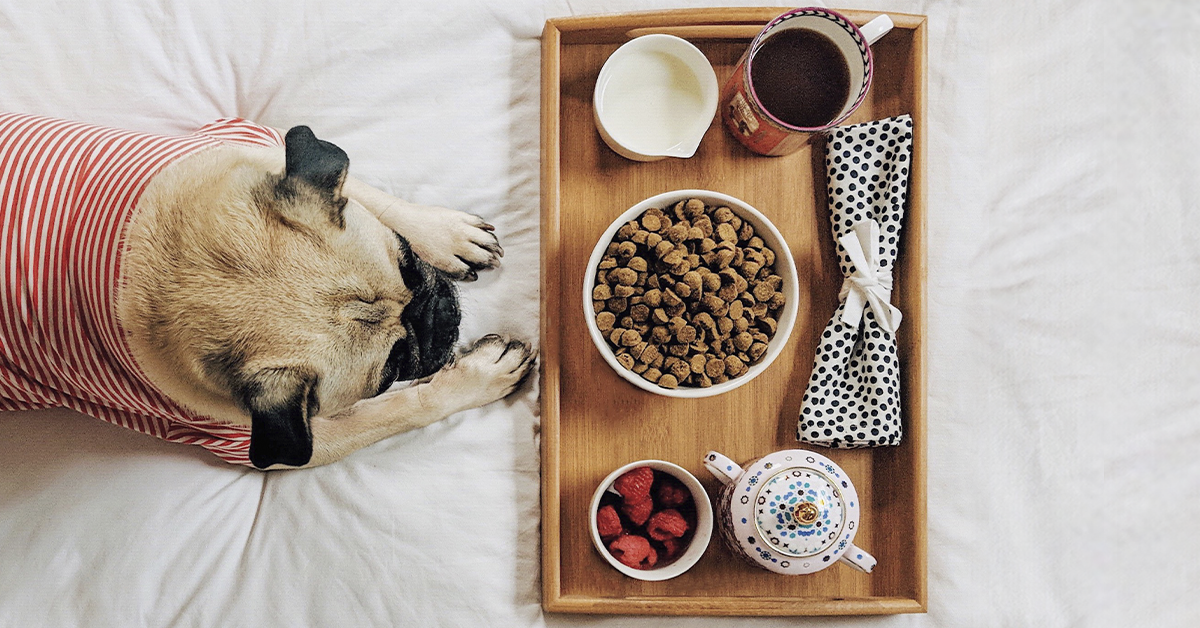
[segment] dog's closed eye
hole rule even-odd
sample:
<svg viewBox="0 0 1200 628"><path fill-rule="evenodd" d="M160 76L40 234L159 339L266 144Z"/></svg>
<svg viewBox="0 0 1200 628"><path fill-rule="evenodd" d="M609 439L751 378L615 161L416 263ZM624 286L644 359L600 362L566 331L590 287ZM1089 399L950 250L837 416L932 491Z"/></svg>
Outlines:
<svg viewBox="0 0 1200 628"><path fill-rule="evenodd" d="M402 308L397 302L381 299L366 300L361 298L348 301L341 307L341 315L348 319L371 325L379 325L390 319L398 319ZM403 326L398 326L400 334L404 334Z"/></svg>

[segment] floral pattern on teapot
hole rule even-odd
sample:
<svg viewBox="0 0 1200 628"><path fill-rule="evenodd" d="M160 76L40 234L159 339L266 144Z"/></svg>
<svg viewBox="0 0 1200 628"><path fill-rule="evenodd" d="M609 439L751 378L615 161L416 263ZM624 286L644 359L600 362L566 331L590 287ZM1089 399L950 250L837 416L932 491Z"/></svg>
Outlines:
<svg viewBox="0 0 1200 628"><path fill-rule="evenodd" d="M845 512L840 493L830 480L821 474L807 469L793 468L778 472L764 483L757 496L756 523L760 536L778 551L795 557L810 556L819 553L835 542L844 522Z"/></svg>

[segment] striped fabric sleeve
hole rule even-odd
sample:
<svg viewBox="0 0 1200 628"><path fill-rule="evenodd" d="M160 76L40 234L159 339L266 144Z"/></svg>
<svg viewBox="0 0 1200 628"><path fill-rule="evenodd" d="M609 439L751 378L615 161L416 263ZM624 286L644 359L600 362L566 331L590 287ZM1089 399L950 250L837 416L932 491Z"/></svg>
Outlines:
<svg viewBox="0 0 1200 628"><path fill-rule="evenodd" d="M283 137L273 129L238 118L221 119L185 136L160 136L24 114L0 113L0 410L29 410L62 406L169 441L203 446L227 462L249 466L250 426L224 424L186 410L157 390L137 366L114 310L126 231L140 196L151 178L172 162L223 143L263 146L283 145Z"/></svg>
<svg viewBox="0 0 1200 628"><path fill-rule="evenodd" d="M284 142L283 138L277 130L240 118L223 118L215 121L198 129L193 133L225 142L262 146L282 146Z"/></svg>
<svg viewBox="0 0 1200 628"><path fill-rule="evenodd" d="M164 439L173 442L201 446L228 463L252 467L249 457L250 437L250 428L245 426L228 425L205 419L190 419L186 422L176 420L168 426Z"/></svg>

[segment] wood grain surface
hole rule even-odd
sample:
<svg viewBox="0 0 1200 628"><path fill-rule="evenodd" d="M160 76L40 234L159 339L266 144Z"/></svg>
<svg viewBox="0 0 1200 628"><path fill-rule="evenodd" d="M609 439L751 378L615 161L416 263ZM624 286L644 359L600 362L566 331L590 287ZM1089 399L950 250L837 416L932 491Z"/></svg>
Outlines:
<svg viewBox="0 0 1200 628"><path fill-rule="evenodd" d="M756 29L783 11L777 8L683 10L548 20L542 41L542 253L541 266L543 606L550 612L709 615L803 615L923 612L926 606L925 363L925 67L925 17L892 14L896 28L875 44L875 79L867 99L846 125L907 113L914 116L913 169L892 302L905 313L898 335L905 437L901 445L889 448L821 451L841 465L856 484L864 509L855 542L879 559L869 576L839 564L812 575L787 577L751 567L736 558L715 533L708 552L691 571L665 582L643 582L623 576L604 562L589 540L588 506L597 483L616 467L640 459L664 459L689 469L715 497L720 484L704 470L700 458L712 448L740 462L780 449L806 447L794 438L802 394L812 368L816 340L835 309L841 281L829 224L821 139L786 157L760 157L745 150L715 119L693 159L637 163L618 156L604 145L592 123L592 92L602 63L629 35L701 27L694 42L713 63L719 83L724 82ZM640 390L619 378L602 359L588 336L580 297L586 262L596 240L616 216L648 196L684 187L708 189L740 197L767 215L784 235L795 257L802 298L795 328L782 354L762 376L732 392L706 399L672 399ZM842 11L860 25L876 13Z"/></svg>

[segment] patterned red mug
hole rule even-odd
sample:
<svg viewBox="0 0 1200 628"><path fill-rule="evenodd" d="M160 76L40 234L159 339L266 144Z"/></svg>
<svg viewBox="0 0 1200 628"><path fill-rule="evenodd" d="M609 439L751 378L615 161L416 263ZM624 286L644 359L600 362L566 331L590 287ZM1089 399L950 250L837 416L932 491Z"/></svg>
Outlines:
<svg viewBox="0 0 1200 628"><path fill-rule="evenodd" d="M851 115L865 99L873 74L873 60L870 45L892 29L893 23L887 15L881 15L859 28L843 15L829 9L808 7L788 11L768 23L752 42L721 91L720 109L724 125L740 142L755 153L771 156L786 155L799 149L815 134L837 125Z"/></svg>

